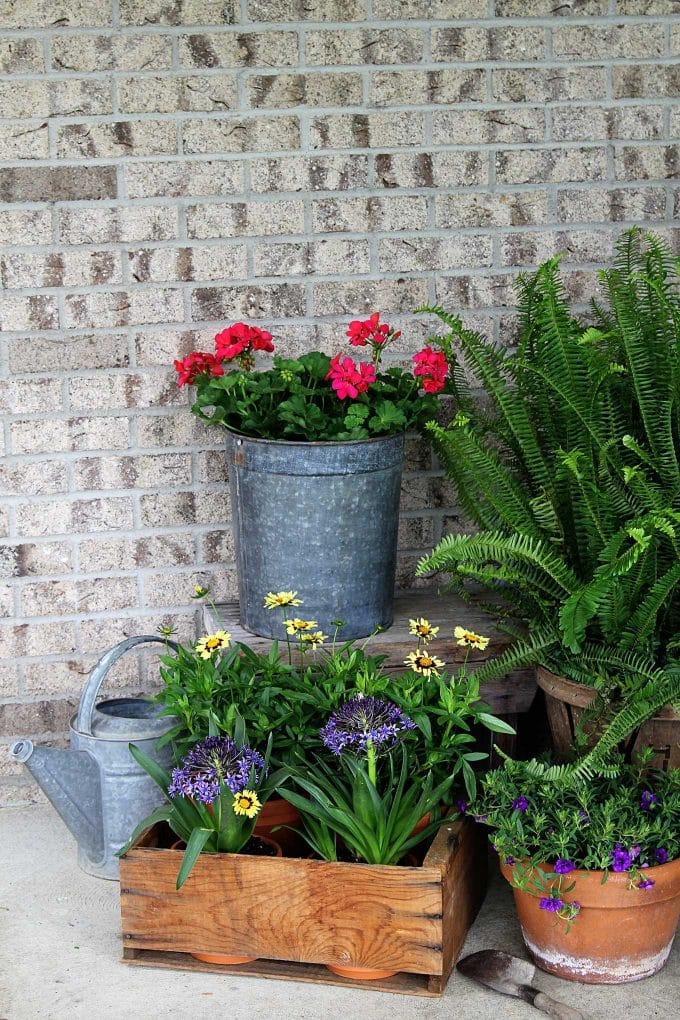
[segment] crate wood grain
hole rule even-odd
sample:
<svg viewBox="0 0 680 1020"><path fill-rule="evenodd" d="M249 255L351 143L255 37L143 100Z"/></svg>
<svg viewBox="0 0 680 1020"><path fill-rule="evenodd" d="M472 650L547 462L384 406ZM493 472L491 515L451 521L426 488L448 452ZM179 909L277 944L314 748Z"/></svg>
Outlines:
<svg viewBox="0 0 680 1020"><path fill-rule="evenodd" d="M394 978L361 983L373 989L432 995L442 994L469 927L481 905L486 885L486 847L482 831L466 818L442 825L420 867L390 867L290 858L271 858L226 854L201 854L182 890L174 889L182 851L165 849L163 830L159 825L150 829L120 862L120 888L124 962L134 965L196 969L358 986L332 974L321 965L328 964L398 970ZM256 963L220 968L191 958L190 951L259 957Z"/></svg>
<svg viewBox="0 0 680 1020"><path fill-rule="evenodd" d="M458 625L491 638L487 651L471 650L468 662L474 666L498 656L510 646L512 639L494 626L493 618L479 606L480 596L474 596L470 605L451 595L442 595L429 591L414 591L394 595L394 623L390 628L371 637L366 645L369 654L386 656L385 668L394 672L406 669L404 659L416 646L416 640L409 632L409 619L424 617L433 625L440 628L439 635L427 646L430 652L444 661L450 671L464 660L467 649L458 645L453 638L453 628ZM481 696L494 712L506 716L528 712L536 695L537 687L533 666L513 670L507 677L484 684L481 689ZM238 601L216 604L217 613L208 605L204 605L204 627L209 634L222 627L231 634L233 641L243 643L260 652L269 651L273 639L255 636L240 625Z"/></svg>

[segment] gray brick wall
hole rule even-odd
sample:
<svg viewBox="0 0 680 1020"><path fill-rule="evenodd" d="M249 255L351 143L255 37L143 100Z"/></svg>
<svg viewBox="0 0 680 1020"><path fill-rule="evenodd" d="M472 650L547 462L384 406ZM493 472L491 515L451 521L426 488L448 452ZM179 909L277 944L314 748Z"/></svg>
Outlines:
<svg viewBox="0 0 680 1020"><path fill-rule="evenodd" d="M192 419L169 367L173 358L210 343L217 328L238 317L260 321L275 333L281 350L295 354L318 345L329 351L343 341L345 322L377 308L404 333L400 355L407 359L428 331L413 306L437 299L504 344L513 338L512 280L517 271L563 249L567 287L575 302L586 303L593 292L597 264L609 258L617 232L631 223L646 223L674 242L674 186L680 171L678 91L680 83L680 0L216 0L0 0L0 410L3 414L0 527L0 741L21 735L62 742L69 713L96 655L124 636L173 622L183 638L194 636L197 615L188 593L199 580L223 597L234 596L233 550L220 437ZM415 559L445 531L460 526L453 494L421 443L409 443L402 506L400 584L410 583ZM34 800L37 791L0 754L0 803ZM114 679L119 689L137 689L153 677L154 665L123 662Z"/></svg>

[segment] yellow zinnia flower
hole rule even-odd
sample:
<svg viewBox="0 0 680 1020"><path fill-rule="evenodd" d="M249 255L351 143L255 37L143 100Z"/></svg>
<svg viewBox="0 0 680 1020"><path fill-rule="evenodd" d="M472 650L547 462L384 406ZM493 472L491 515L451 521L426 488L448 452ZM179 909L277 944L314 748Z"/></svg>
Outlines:
<svg viewBox="0 0 680 1020"><path fill-rule="evenodd" d="M300 634L300 640L302 643L309 644L314 651L318 646L323 644L328 637L320 631L309 633L304 633Z"/></svg>
<svg viewBox="0 0 680 1020"><path fill-rule="evenodd" d="M427 619L421 617L417 619L409 619L409 633L417 637L426 642L432 640L438 633L440 628L432 626Z"/></svg>
<svg viewBox="0 0 680 1020"><path fill-rule="evenodd" d="M277 593L270 592L265 596L264 603L264 607L272 609L282 607L302 605L302 600L297 598L297 591L282 591Z"/></svg>
<svg viewBox="0 0 680 1020"><path fill-rule="evenodd" d="M234 795L233 809L235 814L252 818L256 816L262 806L255 792L245 789Z"/></svg>
<svg viewBox="0 0 680 1020"><path fill-rule="evenodd" d="M317 621L311 620L305 620L297 618L294 618L286 622L286 631L288 635L294 635L302 631L308 631L318 626Z"/></svg>
<svg viewBox="0 0 680 1020"><path fill-rule="evenodd" d="M409 653L404 661L414 672L422 674L428 679L432 676L439 677L439 669L443 667L445 663L436 657L429 655L425 650L419 650Z"/></svg>
<svg viewBox="0 0 680 1020"><path fill-rule="evenodd" d="M484 650L489 643L490 639L456 625L454 632L454 636L458 645L465 646L472 646Z"/></svg>
<svg viewBox="0 0 680 1020"><path fill-rule="evenodd" d="M213 634L205 636L196 643L196 652L204 659L209 659L214 652L228 647L232 636L228 632L222 631L218 631Z"/></svg>

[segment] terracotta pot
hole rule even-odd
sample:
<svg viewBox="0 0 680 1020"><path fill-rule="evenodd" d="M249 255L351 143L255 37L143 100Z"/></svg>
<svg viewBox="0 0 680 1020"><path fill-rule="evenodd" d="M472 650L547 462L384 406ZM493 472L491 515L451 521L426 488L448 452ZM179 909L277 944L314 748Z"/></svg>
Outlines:
<svg viewBox="0 0 680 1020"><path fill-rule="evenodd" d="M572 747L575 728L583 712L591 703L596 695L593 689L564 677L557 676L539 664L536 671L538 686L545 692L547 713L554 748L559 757L567 757ZM629 759L647 746L653 747L657 754L652 764L665 770L680 767L680 715L669 705L635 731L622 748ZM592 734L593 743L597 736L596 728Z"/></svg>
<svg viewBox="0 0 680 1020"><path fill-rule="evenodd" d="M191 952L191 956L200 961L211 964L220 965L236 965L250 963L256 961L257 957L222 954ZM271 847L276 848L276 857L282 857L282 848L273 840L259 834L257 834L257 838L262 842ZM179 840L172 844L171 849L184 849L186 845L183 841Z"/></svg>
<svg viewBox="0 0 680 1020"><path fill-rule="evenodd" d="M606 883L602 884L603 872L575 870L564 876L563 887L576 883L567 895L568 901L576 900L582 907L567 934L565 921L539 907L541 896L548 893L513 888L515 903L527 950L539 968L563 978L588 983L622 983L641 979L654 974L662 968L670 952L680 914L680 858L671 862L644 870L642 874L656 883L651 889L628 888L629 875L609 873ZM512 868L501 863L501 871L508 882L512 883ZM550 875L551 869L544 865L541 869Z"/></svg>
<svg viewBox="0 0 680 1020"><path fill-rule="evenodd" d="M254 832L256 836L268 835L274 827L283 825L296 827L300 825L301 819L299 810L282 797L272 796L265 803L258 814ZM277 833L277 841L279 841L279 836L285 833Z"/></svg>
<svg viewBox="0 0 680 1020"><path fill-rule="evenodd" d="M356 980L378 980L391 977L399 972L392 970L384 970L346 966L332 965L328 964L326 969L339 976Z"/></svg>

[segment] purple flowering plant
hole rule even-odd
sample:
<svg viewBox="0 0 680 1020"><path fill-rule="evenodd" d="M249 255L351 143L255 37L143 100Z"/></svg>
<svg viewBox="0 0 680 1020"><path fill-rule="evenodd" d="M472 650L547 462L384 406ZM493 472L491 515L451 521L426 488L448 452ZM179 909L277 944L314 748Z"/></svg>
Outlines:
<svg viewBox="0 0 680 1020"><path fill-rule="evenodd" d="M239 718L234 737L212 734L202 740L187 752L170 774L138 747L130 743L130 753L163 791L167 801L136 826L127 844L117 852L122 857L143 832L153 824L164 820L186 846L177 879L177 889L181 888L188 877L200 853L240 853L252 835L261 807L287 775L285 768L272 773L269 766L272 743L270 738L264 756L248 745L243 720Z"/></svg>
<svg viewBox="0 0 680 1020"><path fill-rule="evenodd" d="M625 763L621 757L613 759L606 775L595 775L586 782L571 779L568 770L556 769L540 761L518 762L506 757L502 766L487 773L482 780L480 795L466 810L477 819L482 817L491 830L490 836L502 862L512 868L512 884L539 895L539 907L569 927L582 911L576 899L579 870L602 872L604 882L611 874L625 875L631 895L642 894L655 886L655 869L680 856L680 769L665 771L652 767L653 751L646 748L633 763Z"/></svg>

